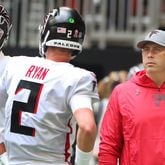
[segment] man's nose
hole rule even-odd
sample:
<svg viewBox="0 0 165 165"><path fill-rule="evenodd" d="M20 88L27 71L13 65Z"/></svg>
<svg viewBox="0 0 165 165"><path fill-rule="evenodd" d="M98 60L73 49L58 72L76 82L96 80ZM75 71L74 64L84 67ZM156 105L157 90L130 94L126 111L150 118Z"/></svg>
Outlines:
<svg viewBox="0 0 165 165"><path fill-rule="evenodd" d="M147 52L147 57L153 57L153 50L152 49Z"/></svg>

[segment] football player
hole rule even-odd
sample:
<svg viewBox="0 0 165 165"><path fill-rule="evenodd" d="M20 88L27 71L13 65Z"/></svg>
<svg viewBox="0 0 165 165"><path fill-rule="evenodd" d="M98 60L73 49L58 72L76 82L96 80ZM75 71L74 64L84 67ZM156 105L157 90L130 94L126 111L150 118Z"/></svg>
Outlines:
<svg viewBox="0 0 165 165"><path fill-rule="evenodd" d="M85 34L85 24L79 13L74 9L66 7L60 7L53 10L47 14L42 25L40 25L40 54L46 58L34 57L28 57L22 56L10 58L7 64L0 80L0 93L8 96L5 108L5 139L9 162L10 165L20 164L21 165L67 165L71 164L72 146L76 138L76 150L75 165L88 165L91 157L93 157L91 153L94 145L96 134L96 125L93 112L93 103L99 100L98 94L96 86L97 82L95 74L92 72L76 67L69 63L71 59L79 55L82 50L82 45ZM78 130L76 130L76 122L78 126ZM4 102L0 97L0 102Z"/></svg>

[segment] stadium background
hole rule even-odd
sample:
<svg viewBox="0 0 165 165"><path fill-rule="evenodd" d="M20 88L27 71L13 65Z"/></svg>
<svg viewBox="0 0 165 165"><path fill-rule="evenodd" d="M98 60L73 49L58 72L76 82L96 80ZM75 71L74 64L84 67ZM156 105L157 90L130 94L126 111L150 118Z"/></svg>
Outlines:
<svg viewBox="0 0 165 165"><path fill-rule="evenodd" d="M165 23L165 0L89 0L19 0L0 0L0 3L4 5L8 10L12 18L12 23L13 25L8 43L4 49L5 54L13 56L20 55L35 56L39 56L38 47L38 26L42 21L45 13L54 8L60 6L69 6L77 9L83 17L86 23L87 31L82 54L72 61L73 64L95 72L99 80L111 71L125 70L129 70L129 68L139 63L141 60L140 52L136 48L136 42L148 31L155 28L164 29Z"/></svg>

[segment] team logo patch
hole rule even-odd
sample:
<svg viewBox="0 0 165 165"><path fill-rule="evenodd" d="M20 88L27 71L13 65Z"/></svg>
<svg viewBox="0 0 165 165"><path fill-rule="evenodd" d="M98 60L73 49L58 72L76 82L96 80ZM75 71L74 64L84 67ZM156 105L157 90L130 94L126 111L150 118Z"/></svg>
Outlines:
<svg viewBox="0 0 165 165"><path fill-rule="evenodd" d="M77 29L75 30L74 31L73 37L76 38L82 38L82 32L81 32Z"/></svg>
<svg viewBox="0 0 165 165"><path fill-rule="evenodd" d="M155 93L153 97L157 106L161 106L160 105L161 102L165 102L165 94L161 94L157 93L156 95Z"/></svg>
<svg viewBox="0 0 165 165"><path fill-rule="evenodd" d="M1 13L0 18L0 24L4 24L2 23L7 22L9 25L10 21L10 18L8 14L3 6L0 6L0 15Z"/></svg>
<svg viewBox="0 0 165 165"><path fill-rule="evenodd" d="M74 31L74 35L73 36L74 38L78 38L79 32L77 29Z"/></svg>

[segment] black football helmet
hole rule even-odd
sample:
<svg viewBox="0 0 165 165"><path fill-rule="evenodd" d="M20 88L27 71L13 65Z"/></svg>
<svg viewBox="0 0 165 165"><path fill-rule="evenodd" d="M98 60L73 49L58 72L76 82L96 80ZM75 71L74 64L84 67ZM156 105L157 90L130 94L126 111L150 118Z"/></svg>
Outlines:
<svg viewBox="0 0 165 165"><path fill-rule="evenodd" d="M4 44L7 40L8 39L10 30L12 26L11 21L11 19L7 11L4 6L0 4L0 51L1 49L2 48Z"/></svg>
<svg viewBox="0 0 165 165"><path fill-rule="evenodd" d="M43 25L39 25L39 34L40 39L39 48L41 56L44 56L44 52L45 53L48 46L58 47L65 48L73 50L73 54L74 56L81 52L82 50L82 44L84 39L85 33L85 24L82 18L78 12L74 9L67 7L60 7L56 9L54 9L46 15Z"/></svg>

